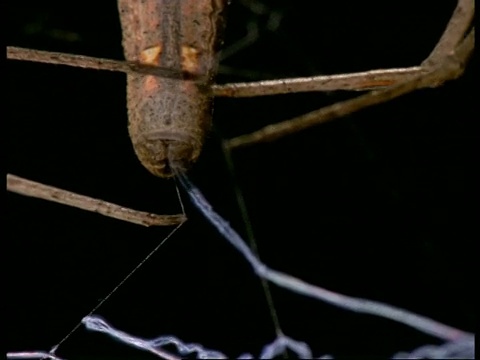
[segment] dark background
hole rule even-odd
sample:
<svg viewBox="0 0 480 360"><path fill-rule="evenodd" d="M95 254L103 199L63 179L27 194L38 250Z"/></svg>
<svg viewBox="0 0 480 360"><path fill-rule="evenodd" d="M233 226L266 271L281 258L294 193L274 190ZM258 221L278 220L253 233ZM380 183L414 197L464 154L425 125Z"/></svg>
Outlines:
<svg viewBox="0 0 480 360"><path fill-rule="evenodd" d="M480 139L474 130L472 69L468 68L463 78L437 89L425 90L277 141L233 152L237 182L244 194L261 257L269 266L341 293L390 303L471 332L474 319L472 278L474 245L473 225L473 192L474 144ZM124 74L14 61L7 61L8 173L141 210L169 214L179 212L174 182L156 178L140 166L128 139ZM168 234L170 228L145 228L64 206L8 193L8 268L7 351L50 349ZM260 36L255 43L225 60L217 82L256 80L417 65L429 55L455 7L456 1L415 1L379 2L274 0L261 2L269 11L259 15L234 0L230 7L224 46L238 43L249 24L257 24ZM189 205L184 195L189 221L127 282L96 312L122 331L149 338L172 333L186 342L200 343L234 357L243 352L259 354L262 346L274 340L275 334L261 285L243 258ZM309 344L317 357L323 354L387 356L439 341L391 321L355 314L273 287L272 292L284 333ZM56 2L55 1L8 1L7 45L122 59L121 33L115 1ZM286 95L247 99L216 99L213 132L209 135L201 158L188 174L214 206L242 235L247 234L236 203L233 183L221 150L221 139L236 136L358 94L344 92ZM150 358L154 357L80 328L59 350L57 355L70 359L99 356ZM272 32L267 25L277 15L281 16L280 26Z"/></svg>

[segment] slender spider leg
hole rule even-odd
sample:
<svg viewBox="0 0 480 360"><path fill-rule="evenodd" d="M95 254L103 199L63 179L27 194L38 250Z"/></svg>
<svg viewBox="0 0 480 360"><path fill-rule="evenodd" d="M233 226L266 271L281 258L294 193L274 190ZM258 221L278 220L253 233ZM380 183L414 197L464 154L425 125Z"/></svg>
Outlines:
<svg viewBox="0 0 480 360"><path fill-rule="evenodd" d="M239 83L216 84L211 87L212 95L220 97L246 97L263 96L299 92L327 91L338 90L365 90L392 85L422 72L422 67L413 67L390 69L380 69L347 74L282 79ZM62 53L8 46L7 51L7 59L14 60L36 62L98 70L102 70L129 73L142 73L177 79L183 79L185 75L174 70L122 61Z"/></svg>
<svg viewBox="0 0 480 360"><path fill-rule="evenodd" d="M383 90L374 91L358 97L331 105L309 113L275 124L267 126L254 132L236 137L225 141L224 147L231 149L250 145L263 142L272 141L291 134L347 115L369 106L376 105L393 99L418 89L428 87L436 83L458 78L464 72L464 65L467 59L473 51L474 41L474 29L462 43L461 51L457 51L456 56L446 57L446 61L435 67L431 72L417 76L405 82Z"/></svg>
<svg viewBox="0 0 480 360"><path fill-rule="evenodd" d="M471 0L459 0L456 8L445 30L437 44L426 60L421 64L423 65L442 61L445 56L454 52L457 46L463 39L473 19L474 13L474 2Z"/></svg>
<svg viewBox="0 0 480 360"><path fill-rule="evenodd" d="M22 195L46 200L78 208L84 210L98 213L105 216L144 226L167 226L178 225L186 221L186 217L184 214L172 215L160 215L134 210L101 200L68 191L22 178L11 174L7 174L7 190Z"/></svg>
<svg viewBox="0 0 480 360"><path fill-rule="evenodd" d="M216 84L211 87L212 95L220 97L249 97L301 92L344 90L354 90L361 91L388 86L401 82L408 78L423 72L422 67L414 67L387 69L381 69L345 74L293 78L272 80L238 83ZM177 79L185 78L185 75L170 69L148 66L129 62L62 53L37 50L8 46L7 51L7 58L11 60L27 61L91 69L130 73L142 73Z"/></svg>
<svg viewBox="0 0 480 360"><path fill-rule="evenodd" d="M196 76L186 72L177 71L173 69L156 66L147 65L139 63L92 57L88 56L46 51L23 48L19 47L7 46L7 58L11 60L16 60L69 66L88 69L103 70L117 72L123 72L129 74L137 74L139 73L174 79L195 79L201 81L206 81L200 76Z"/></svg>
<svg viewBox="0 0 480 360"><path fill-rule="evenodd" d="M251 133L239 136L225 141L225 146L231 149L274 140L311 127L323 123L327 122L352 113L366 107L382 103L393 99L418 89L429 87L436 87L447 81L455 79L462 75L466 64L474 48L474 27L464 39L458 35L468 28L473 17L474 6L472 0L460 0L444 33L435 49L420 68L420 72L416 75L405 78L399 84L383 89L373 91L350 100L343 101L285 121L267 126Z"/></svg>
<svg viewBox="0 0 480 360"><path fill-rule="evenodd" d="M305 77L252 82L217 84L212 86L212 92L213 96L230 97L246 97L261 96L299 92L346 90L362 91L386 87L398 84L419 75L430 72L429 63L443 59L448 54L452 52L461 40L473 18L474 5L472 0L460 0L449 22L445 31L429 57L419 66L415 66L403 68L381 69L345 74ZM142 73L171 78L185 78L191 75L164 68L148 66L129 62L76 55L15 47L7 47L7 58L13 60L31 61L76 67L131 73ZM440 85L432 83L432 87Z"/></svg>

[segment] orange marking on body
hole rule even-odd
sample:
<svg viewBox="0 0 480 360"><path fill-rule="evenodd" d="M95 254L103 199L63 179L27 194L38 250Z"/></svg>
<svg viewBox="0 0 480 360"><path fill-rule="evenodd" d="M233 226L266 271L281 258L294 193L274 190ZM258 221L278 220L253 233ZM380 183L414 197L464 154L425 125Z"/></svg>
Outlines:
<svg viewBox="0 0 480 360"><path fill-rule="evenodd" d="M144 90L148 93L150 93L158 91L159 87L158 79L155 76L149 75L145 77L143 85Z"/></svg>
<svg viewBox="0 0 480 360"><path fill-rule="evenodd" d="M191 73L195 73L198 72L199 68L199 50L193 47L187 46L182 46L181 50L182 64L182 69L187 72Z"/></svg>
<svg viewBox="0 0 480 360"><path fill-rule="evenodd" d="M161 45L156 45L158 46L151 47L144 50L140 53L140 62L144 64L150 65L154 65L158 66L159 64L160 56L162 48Z"/></svg>

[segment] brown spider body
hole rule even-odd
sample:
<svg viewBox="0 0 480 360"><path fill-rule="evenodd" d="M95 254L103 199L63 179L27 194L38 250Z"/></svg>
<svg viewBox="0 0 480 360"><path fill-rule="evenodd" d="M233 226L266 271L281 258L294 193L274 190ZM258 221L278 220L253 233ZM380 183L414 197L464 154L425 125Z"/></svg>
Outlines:
<svg viewBox="0 0 480 360"><path fill-rule="evenodd" d="M167 79L151 75L131 74L127 75L127 102L129 121L128 129L136 155L144 166L157 177L172 177L172 167L184 171L198 158L203 145L205 134L210 127L212 115L212 96L207 90L216 72L218 61L216 57L223 20L224 0L141 1L121 0L118 4L122 27L124 52L126 60L147 65L169 68L196 76L206 76L208 83L204 86L192 80Z"/></svg>

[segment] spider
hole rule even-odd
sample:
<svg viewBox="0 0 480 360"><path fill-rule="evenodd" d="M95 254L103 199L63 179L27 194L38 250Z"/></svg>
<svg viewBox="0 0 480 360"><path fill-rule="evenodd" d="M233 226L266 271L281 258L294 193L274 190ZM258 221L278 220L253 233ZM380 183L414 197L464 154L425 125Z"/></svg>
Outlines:
<svg viewBox="0 0 480 360"><path fill-rule="evenodd" d="M56 93L54 101L64 105L57 108L67 110L46 110L43 97L37 102L30 100L29 105L18 109L18 119L26 115L36 121L32 123L21 123L12 142L11 151L15 158L10 160L10 171L34 175L29 178L53 184L57 187L70 188L69 183L73 177L77 180L78 191L91 195L99 194L95 198L105 198L130 206L147 210L147 212L130 211L104 202L81 197L73 205L111 214L120 219L148 225L171 225L185 221L185 214L162 216L153 215L153 211L160 208L164 209L164 204L159 205L157 201L165 202L165 208L171 207L176 199L162 200L172 195L172 187L159 189L158 182L149 174L143 171L136 161L130 146L123 146L128 142L117 113L111 113L110 109L116 102L122 102L124 97L110 95L112 87L122 87L125 79L119 74L103 74L101 82L94 82L98 88L95 92L97 99L75 92L80 83L85 82L91 86L94 77L99 77L98 73L66 69L57 66L52 70L46 70L46 66L31 65L33 70L25 70L27 65L23 63L10 65L19 72L30 71L26 80L19 83L25 100L29 92L34 96L38 85L56 81L60 91ZM320 137L328 144L319 145L320 140L311 139L323 131L332 135L332 126L315 129L315 125L356 111L368 104L373 104L387 101L400 94L424 87L437 86L448 80L454 79L460 76L472 47L473 29L467 34L471 17L468 7L472 4L467 1L458 1L460 12L456 12L454 25L428 58L419 67L403 68L397 71L364 72L351 76L331 76L302 78L302 80L284 82L275 80L253 84L235 84L231 86L214 86L213 91L218 96L226 95L235 96L274 94L290 92L295 88L303 90L308 89L325 90L331 92L336 89L359 90L366 92L346 99L345 94L329 94L318 99L311 94L303 94L313 103L305 105L298 95L292 101L284 100L289 106L298 101L305 109L312 110L318 103L327 105L323 110L313 111L308 115L297 117L294 111L280 104L278 98L274 96L262 99L267 105L251 112L259 112L254 122L263 121L267 127L250 135L239 135L223 142L222 146L236 158L240 158L239 173L242 169L250 174L256 174L255 181L249 176L241 175L246 188L261 193L271 185L272 180L261 180L274 166L283 167L283 173L300 173L309 189L315 186L315 180L304 180L309 166L318 168L325 158L312 150L320 146L326 151L339 151L325 136ZM116 234L125 232L129 238L137 238L139 233L128 225L121 225L116 221L100 225L102 220L92 220L91 231L88 235L72 234L72 229L77 229L88 223L91 215L83 214L79 212L69 213L65 210L57 210L53 220L46 223L36 214L45 211L41 204L15 198L16 202L21 202L29 208L22 210L17 203L14 211L17 218L26 217L34 221L32 227L38 230L36 237L44 242L52 228L65 238L73 236L68 242L68 247L79 247L78 251L83 252L92 246L92 239L107 237L102 258L106 256L107 251L117 239L108 235L109 229ZM215 105L214 122L217 116L224 118L225 113L231 122L246 122L223 131L230 133L235 132L235 127L254 128L248 117L254 117L239 99L232 105L232 101L227 99ZM7 181L8 190L36 196L41 192L44 198L52 199L52 192L50 188L10 175ZM207 139L205 154L200 157L200 163L192 171L199 173L207 169L215 169L220 161L213 156L213 160L209 155L215 151L208 147L215 147L216 140L211 134ZM262 201L250 198L252 218L258 218L264 203L278 202L272 193L267 191ZM295 138L295 131L304 131L310 139L305 143L300 140L281 139L290 133ZM40 121L33 116L37 113L37 106L56 115L40 117L46 121ZM190 244L192 249L208 251L214 251L214 245L204 244ZM122 241L117 258L124 259L123 253L134 252L126 243ZM252 161L261 150L263 159L276 157L271 164ZM241 113L241 120L235 120L232 113L227 113L229 107L237 107L235 111ZM254 143L279 140L264 146L240 149ZM288 189L288 181L292 181L289 176L284 182L280 181L275 185L280 189ZM351 127L353 133L358 134L358 125L343 122L340 127ZM83 159L71 152L73 146L83 150ZM145 247L139 246L132 262L137 261ZM49 71L58 71L62 74L57 79L49 78ZM285 113L296 119L288 122L280 122ZM69 202L70 193L60 192L63 202ZM323 199L334 205L335 200L323 192ZM90 127L75 126L72 122L92 123ZM268 114L279 121L273 125L267 125L271 120L264 114ZM374 95L364 90L377 87L381 90ZM55 124L55 131L47 130L50 118ZM44 172L40 179L35 178L35 172L41 168ZM96 155L93 150L98 151L99 146L105 149L103 155ZM221 191L212 191L212 198L221 197ZM102 49L97 48L93 50L100 55L108 53ZM293 194L284 194L288 202L292 201ZM289 230L293 236L298 230L298 225ZM60 115L64 120L57 123L53 118ZM103 226L98 234L92 229L96 226ZM111 183L118 183L121 190L115 190ZM94 131L99 131L97 139L91 138ZM322 185L329 187L333 187L333 180ZM331 107L332 99L342 101ZM339 153L337 159L343 160L347 157ZM145 194L145 200L138 200L139 194ZM307 215L307 221L313 221L316 217ZM312 269L307 267L301 270L308 274ZM323 215L328 220L328 210L323 210ZM288 244L277 245L285 251ZM281 263L285 259L279 258L271 260ZM265 253L274 253L273 245L266 245L273 248ZM118 42L117 49L111 52L119 55ZM123 131L122 135L115 135L115 131ZM279 150L279 144L283 141L283 150ZM18 225L15 230L21 234L21 230ZM223 259L217 266L229 261ZM81 114L81 119L76 118L77 112ZM104 188L105 193L101 194L99 188ZM86 112L85 108L91 108L92 112ZM169 267L165 267L162 271L166 273ZM82 299L86 295L76 294ZM26 88L27 81L32 89ZM62 81L63 75L69 81ZM289 142L294 142L289 146L284 145ZM326 168L336 168L336 164ZM269 233L264 229L264 237ZM9 48L9 57L13 52ZM109 82L108 88L103 82ZM51 153L41 149L50 149ZM94 165L90 171L88 165ZM35 313L35 307L29 314ZM118 197L123 201L115 201ZM332 218L339 215L331 214ZM140 237L147 233L141 232ZM343 143L348 148L350 144Z"/></svg>

